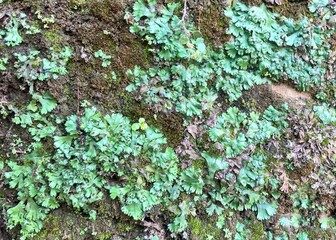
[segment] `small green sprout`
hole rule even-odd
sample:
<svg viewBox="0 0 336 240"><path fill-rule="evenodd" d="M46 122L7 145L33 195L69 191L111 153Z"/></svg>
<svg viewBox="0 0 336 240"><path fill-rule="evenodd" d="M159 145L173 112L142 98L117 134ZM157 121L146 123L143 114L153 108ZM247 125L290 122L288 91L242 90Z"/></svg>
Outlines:
<svg viewBox="0 0 336 240"><path fill-rule="evenodd" d="M105 68L106 67L110 65L111 63L110 58L111 60L112 56L105 53L101 50L99 50L95 52L94 55L96 58L100 58L102 60L102 64L101 66Z"/></svg>
<svg viewBox="0 0 336 240"><path fill-rule="evenodd" d="M6 69L6 65L8 62L8 57L2 57L4 58L0 58L0 71L5 71Z"/></svg>
<svg viewBox="0 0 336 240"><path fill-rule="evenodd" d="M148 127L147 123L146 123L144 118L140 118L138 122L139 123L136 123L132 124L132 130L135 131L139 129L143 130L144 132Z"/></svg>

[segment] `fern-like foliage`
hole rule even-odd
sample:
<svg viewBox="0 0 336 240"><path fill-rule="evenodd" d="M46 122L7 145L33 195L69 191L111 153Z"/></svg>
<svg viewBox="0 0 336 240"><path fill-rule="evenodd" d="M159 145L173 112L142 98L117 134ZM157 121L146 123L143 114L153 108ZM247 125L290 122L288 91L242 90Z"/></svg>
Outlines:
<svg viewBox="0 0 336 240"><path fill-rule="evenodd" d="M133 14L134 20L131 31L146 39L155 54L156 66L145 70L138 67L128 71L128 75L134 82L127 87L128 92L138 90L148 104L153 105L160 110L175 110L187 116L202 115L202 111L210 109L217 97L219 91L223 91L231 101L237 100L242 94L242 90L247 90L256 85L266 83L272 80L287 79L294 82L300 90L307 90L321 83L325 73L326 61L330 48L326 41L331 31L323 31L321 27L313 25L305 18L298 22L272 13L263 5L259 7L248 7L241 3L237 3L235 8L227 10L225 15L231 19L228 33L233 36L234 40L215 50L211 49L199 35L192 24L187 21L183 21L175 14L180 5L176 4L169 4L158 11L156 1L146 1L142 0L135 3Z"/></svg>
<svg viewBox="0 0 336 240"><path fill-rule="evenodd" d="M133 17L135 21L131 28L131 31L138 34L146 39L153 48L152 51L156 53L157 66L146 70L135 67L133 71L128 71L128 75L135 82L127 87L127 91L134 91L140 88L140 92L145 95L145 101L150 104L154 105L161 110L175 110L182 113L187 116L191 116L196 115L201 116L203 110L210 109L217 98L217 88L211 82L214 78L223 81L216 86L222 89L234 100L240 96L243 89L248 89L255 84L260 84L268 81L260 77L250 76L247 72L236 69L232 72L232 66L221 50L217 53L207 46L203 38L199 37L193 25L186 21L182 23L181 19L174 13L179 8L179 4L169 4L163 7L161 11L156 10L156 1L138 1L134 7ZM236 81L227 79L223 74L237 75L239 79ZM162 62L165 62L165 66L162 66Z"/></svg>
<svg viewBox="0 0 336 240"><path fill-rule="evenodd" d="M298 22L287 18L280 18L278 14L272 13L266 9L265 5L258 7L248 7L238 2L235 8L226 11L226 16L231 19L231 24L227 33L234 35L235 40L225 46L234 65L238 65L241 69L246 69L260 76L269 77L273 79L286 78L296 84L300 90L307 90L321 83L325 73L325 69L326 61L330 47L326 42L330 32L324 30L319 26L312 25L306 17ZM305 53L301 53L301 49L305 49Z"/></svg>
<svg viewBox="0 0 336 240"><path fill-rule="evenodd" d="M276 199L279 197L278 188L278 179L269 176L271 175L267 170L267 165L265 162L268 156L258 153L249 158L244 164L244 165L240 170L234 181L234 184L232 184L233 179L227 174L223 181L227 183L223 185L223 183L220 191L216 190L216 184L211 184L214 186L213 191L210 191L210 204L208 208L208 214L212 215L215 213L219 215L220 206L214 206L215 202L220 203L222 208L238 211L252 210L257 212L257 219L262 220L268 219L275 214L278 206ZM258 192L254 190L258 188Z"/></svg>
<svg viewBox="0 0 336 240"><path fill-rule="evenodd" d="M209 130L210 139L215 142L219 143L219 148L224 150L225 156L229 158L234 157L243 152L250 144L257 145L274 136L279 136L281 129L286 127L288 125L286 121L286 114L275 109L275 108L271 106L265 110L263 117L261 118L259 113L251 112L248 116L246 113L242 112L236 107L231 107L217 119L217 124Z"/></svg>
<svg viewBox="0 0 336 240"><path fill-rule="evenodd" d="M139 123L131 124L129 120L120 114L103 115L93 107L86 107L83 115L73 115L68 117L63 125L56 125L52 131L46 134L47 128L42 123L47 124L52 118L45 119L44 114L55 108L57 102L49 95L42 96L35 94L34 99L29 105L27 113L19 114L13 121L25 127L29 127L29 131L35 141L27 150L32 152L19 158L5 161L10 170L5 173L6 181L10 187L17 189L19 204L7 210L9 227L13 228L17 225L21 225L21 233L23 238L32 236L42 228L42 221L50 210L58 207L60 203L65 202L75 208L90 212L90 204L102 199L104 189L109 190L112 198L118 198L122 205L122 211L135 219L141 219L144 213L150 210L163 201L169 201L172 189L178 176L177 158L172 148L164 147L167 142L161 133L147 126L144 119L140 119ZM50 153L42 150L46 139L54 142L54 151ZM125 178L125 184L121 184L107 179L111 174ZM63 128L65 131L63 135L55 134ZM132 127L137 124L141 124L141 128Z"/></svg>

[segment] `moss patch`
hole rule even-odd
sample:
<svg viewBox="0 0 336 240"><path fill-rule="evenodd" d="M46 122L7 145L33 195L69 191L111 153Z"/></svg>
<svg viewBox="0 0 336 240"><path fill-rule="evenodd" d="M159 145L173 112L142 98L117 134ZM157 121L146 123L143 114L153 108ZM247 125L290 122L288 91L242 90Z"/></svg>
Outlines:
<svg viewBox="0 0 336 240"><path fill-rule="evenodd" d="M256 221L255 220L254 224L251 225L251 233L252 231L251 239L261 240L266 239L265 232L265 230L264 230L262 222Z"/></svg>
<svg viewBox="0 0 336 240"><path fill-rule="evenodd" d="M205 220L202 220L196 217L197 218L191 218L189 221L190 239L194 240L203 239L221 239L221 232L216 226L215 222L209 221L209 219Z"/></svg>
<svg viewBox="0 0 336 240"><path fill-rule="evenodd" d="M197 26L205 39L206 39L216 46L224 45L223 44L228 41L229 34L228 36L225 31L229 24L229 20L224 16L225 5L217 3L213 3L207 6L201 6L197 4L192 8L194 15L194 20Z"/></svg>

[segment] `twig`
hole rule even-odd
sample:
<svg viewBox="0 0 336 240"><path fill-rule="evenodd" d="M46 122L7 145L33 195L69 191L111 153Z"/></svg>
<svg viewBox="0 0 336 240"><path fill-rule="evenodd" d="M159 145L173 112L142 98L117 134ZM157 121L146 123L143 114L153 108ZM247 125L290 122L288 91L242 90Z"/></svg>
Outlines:
<svg viewBox="0 0 336 240"><path fill-rule="evenodd" d="M185 22L184 21L186 17L187 11L187 0L184 0L184 4L183 15L181 21L181 22Z"/></svg>
<svg viewBox="0 0 336 240"><path fill-rule="evenodd" d="M77 79L77 115L79 115L80 111L80 92L79 85L80 83L78 77Z"/></svg>
<svg viewBox="0 0 336 240"><path fill-rule="evenodd" d="M11 125L6 134L5 133L5 138L6 140L9 135L14 125L15 124L11 124Z"/></svg>
<svg viewBox="0 0 336 240"><path fill-rule="evenodd" d="M182 18L179 23L180 24L183 26L184 31L187 36L190 36L191 35L187 28L186 29L185 21L187 14L187 0L184 0L184 5Z"/></svg>

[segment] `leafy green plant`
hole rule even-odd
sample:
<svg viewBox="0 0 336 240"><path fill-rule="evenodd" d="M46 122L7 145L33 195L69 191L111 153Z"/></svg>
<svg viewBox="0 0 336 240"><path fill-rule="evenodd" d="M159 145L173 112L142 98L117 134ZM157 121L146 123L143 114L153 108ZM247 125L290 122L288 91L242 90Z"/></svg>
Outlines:
<svg viewBox="0 0 336 240"><path fill-rule="evenodd" d="M236 227L236 234L234 236L234 240L240 240L247 239L248 237L251 233L249 229L247 229L245 224L243 223L237 222Z"/></svg>
<svg viewBox="0 0 336 240"><path fill-rule="evenodd" d="M11 120L16 124L20 125L23 128L27 128L30 133L35 141L39 141L44 138L53 136L54 132L56 131L56 127L52 123L45 115L50 112L56 107L57 103L55 99L48 93L43 96L37 94L33 94L33 99L27 107L27 112L16 112L16 116Z"/></svg>
<svg viewBox="0 0 336 240"><path fill-rule="evenodd" d="M157 108L163 110L170 110L174 108L178 111L188 116L201 115L203 110L210 109L217 98L216 90L214 86L210 86L209 83L216 75L218 79L222 79L222 84L218 83L216 88L221 88L232 97L235 94L240 96L242 89L248 89L254 84L259 84L264 83L268 80L260 78L252 78L245 72L239 71L241 80L235 81L225 81L221 74L228 73L236 76L237 72L230 72L230 69L226 67L229 63L222 52L216 53L206 46L203 38L195 37L198 34L193 25L181 20L175 13L180 4L169 4L161 11L156 11L156 1L149 1L147 5L144 1L137 1L134 6L134 10L133 14L135 22L131 28L131 31L145 37L149 44L157 47L151 50L157 54L157 63L158 67L151 68L146 71L136 66L133 71L128 71L128 75L135 82L127 87L127 91L133 91L139 88L145 89L146 98L146 102L153 105ZM160 61L165 61L168 66L161 67ZM180 64L184 61L188 61L188 64ZM139 20L143 18L147 19L144 22Z"/></svg>
<svg viewBox="0 0 336 240"><path fill-rule="evenodd" d="M26 20L26 15L23 13L15 13L15 12L10 15L9 16L10 20L6 24L4 29L0 29L0 39L4 38L3 39L4 44L8 46L16 46L22 43L23 42L23 38L20 32L22 28L26 30L25 34L35 34L41 31L37 28L28 24Z"/></svg>
<svg viewBox="0 0 336 240"><path fill-rule="evenodd" d="M225 47L228 51L229 55L234 63L244 69L249 70L258 75L277 79L285 77L297 84L298 88L302 90L307 90L320 84L325 72L325 65L330 47L326 42L330 32L322 30L320 26L314 26L309 23L308 19L304 18L298 22L291 19L283 18L279 18L278 14L272 13L267 10L265 5L258 7L248 7L241 3L237 3L236 7L226 11L226 15L232 20L228 32L235 37L235 41L228 43ZM303 56L299 55L299 48L306 48L307 55Z"/></svg>
<svg viewBox="0 0 336 240"><path fill-rule="evenodd" d="M60 206L48 189L48 182L45 173L50 158L43 153L42 145L38 144L33 152L25 156L22 160L16 161L6 161L6 164L10 170L5 173L5 176L11 188L15 188L18 192L18 197L19 203L15 206L12 207L7 210L8 217L7 222L10 229L17 225L21 225L21 239L24 239L32 237L42 228L42 223L50 209L54 209Z"/></svg>
<svg viewBox="0 0 336 240"><path fill-rule="evenodd" d="M167 212L168 229L175 234L183 232L187 235L188 220L198 214L207 214L228 239L247 239L255 237L253 225L255 221L262 225L265 220L276 220L279 206L280 184L286 174L267 146L273 144L276 149L281 145L274 142L288 126L287 108L278 110L271 106L262 113L254 112L244 112L236 107L230 107L223 114L212 116L211 109L222 91L229 101L235 101L247 90L256 85L279 80L293 81L301 90L307 90L320 84L324 77L326 60L330 48L326 41L330 33L304 18L298 21L282 17L267 10L265 6L249 7L239 3L224 13L231 19L228 32L233 37L224 46L214 49L208 45L196 28L185 16L179 17L179 4L173 3L162 5L153 0L137 0L134 5L132 16L128 15L127 20L132 24L131 31L144 38L148 43L154 56L154 66L144 70L137 66L126 73L134 82L127 87L127 91L137 92L151 106L163 111L176 111L183 114L187 121L192 117L210 114L211 123L195 118L200 137L181 143L195 146L194 162L186 157L183 168L178 166L181 161L162 133L148 124L143 117L134 122L120 114L103 114L96 108L85 102L76 114L58 120L53 113L58 103L49 93L41 95L33 91L34 81L55 78L67 74L66 65L71 55L71 49L67 47L60 51L50 50L48 57L35 50L15 54L16 75L29 85L32 100L25 109L11 109L15 115L12 121L28 132L32 142L28 146L19 138L12 142L12 155L0 163L0 171L6 171L3 182L17 191L17 202L6 208L6 220L10 229L19 226L22 239L33 238L41 229L48 212L64 204L85 212L94 221L97 213L92 207L92 203L97 203L106 195L119 202L123 213L135 220L142 220L156 209ZM293 201L292 212L281 215L278 224L273 225L284 231L278 236L268 232L269 239L309 238L303 231L316 224L323 229L335 229L335 220L324 212L325 208L316 203L317 193L334 193L334 125L336 117L335 111L327 105L314 106L315 117L308 122L304 131L292 124L299 147L287 139L286 154L281 160L292 158L295 149L302 150L314 140L313 133L317 135L316 145L322 160L308 176L315 181L310 190L292 187L293 193L282 195L282 200ZM14 14L0 34L6 46L16 46L23 41L23 29L33 32L34 28L27 26L24 15L18 16ZM102 68L111 65L111 56L98 49L93 56L102 61ZM317 12L330 7L330 3L313 1L312 11ZM0 70L5 71L10 58L6 56L0 59ZM43 21L44 17L38 16L46 25L54 20ZM112 79L117 79L116 74L112 71ZM307 132L313 132L307 137L303 135ZM308 155L308 160L317 159Z"/></svg>
<svg viewBox="0 0 336 240"><path fill-rule="evenodd" d="M0 58L0 71L4 71L8 68L6 68L6 64L8 63L8 57L2 57L4 58Z"/></svg>
<svg viewBox="0 0 336 240"><path fill-rule="evenodd" d="M284 128L288 125L286 122L286 114L281 112L271 106L265 110L263 117L260 120L260 113L252 112L248 115L235 107L231 107L217 119L217 124L209 130L210 139L215 142L219 143L219 148L225 150L225 156L230 158L236 156L245 150L250 145L257 145L274 136L279 136L282 128Z"/></svg>
<svg viewBox="0 0 336 240"><path fill-rule="evenodd" d="M96 51L94 54L95 57L101 59L102 61L102 67L106 67L110 65L111 63L110 59L113 57L105 53L100 49L101 50Z"/></svg>
<svg viewBox="0 0 336 240"><path fill-rule="evenodd" d="M40 51L32 50L26 55L19 53L13 53L17 60L13 66L17 69L16 74L18 78L23 78L30 88L30 93L33 94L33 82L37 80L41 81L52 78L57 79L61 75L67 74L66 65L71 55L72 51L69 47L65 47L61 52L56 52L50 49L51 53L51 58L40 58Z"/></svg>
<svg viewBox="0 0 336 240"><path fill-rule="evenodd" d="M20 203L7 211L9 225L12 229L15 225L21 225L21 233L23 238L34 236L42 227L42 221L50 210L58 207L60 203L65 202L77 209L82 209L95 219L95 214L90 208L90 204L101 200L104 188L109 190L112 198L118 198L122 205L122 211L135 219L141 219L144 213L151 210L155 206L164 202L170 201L170 193L177 178L177 158L172 148L164 147L166 140L161 133L147 126L144 119L139 119L139 128L134 128L128 119L119 114L103 115L94 108L86 107L83 116L72 115L68 117L64 123L65 135L56 134L62 125L53 126L50 122L63 123L52 119L50 113L56 106L56 101L48 94L41 96L34 93L32 102L28 105L26 113L18 112L13 121L25 128L27 127L34 141L29 147L25 156L5 161L10 170L6 174L6 180L10 187L18 189L18 199ZM107 180L106 176L112 173L125 178L125 185L123 186ZM46 139L54 141L54 152L42 151ZM132 169L127 165L132 163Z"/></svg>
<svg viewBox="0 0 336 240"><path fill-rule="evenodd" d="M202 190L204 185L204 183L201 177L202 175L201 170L195 170L193 167L185 169L181 174L181 175L180 179L182 180L182 186L185 191L189 194L191 193L202 194Z"/></svg>
<svg viewBox="0 0 336 240"><path fill-rule="evenodd" d="M330 107L329 107L325 104L324 104L320 106L314 106L314 111L316 115L317 115L324 125L332 124L336 123L336 111L334 108Z"/></svg>
<svg viewBox="0 0 336 240"><path fill-rule="evenodd" d="M168 227L171 232L181 232L186 229L188 225L187 218L192 212L194 207L193 202L183 201L179 206L179 212L178 216L174 219L173 223L169 224Z"/></svg>
<svg viewBox="0 0 336 240"><path fill-rule="evenodd" d="M267 165L265 164L266 156L260 154L256 154L249 159L244 165L244 167L240 170L234 187L228 185L227 193L232 189L235 193L226 195L224 194L220 198L223 205L233 209L241 211L245 209L249 209L257 212L257 219L262 220L268 219L275 214L278 206L276 199L279 197L278 188L278 179L270 177L267 171ZM259 191L255 193L254 189L259 189Z"/></svg>
<svg viewBox="0 0 336 240"><path fill-rule="evenodd" d="M301 232L297 234L297 239L300 240L309 240L308 235L306 232Z"/></svg>
<svg viewBox="0 0 336 240"><path fill-rule="evenodd" d="M331 217L330 217L325 216L320 219L319 220L320 225L321 229L325 230L331 228L335 228L336 226L336 222L335 218Z"/></svg>
<svg viewBox="0 0 336 240"><path fill-rule="evenodd" d="M326 22L329 21L336 12L333 2L326 0L311 0L308 6L308 7L310 11L311 12L315 14L313 15L322 19L322 21Z"/></svg>
<svg viewBox="0 0 336 240"><path fill-rule="evenodd" d="M180 4L169 4L163 7L162 11L158 11L156 1L137 1L134 6L131 31L146 39L156 57L155 67L144 70L136 66L133 70L128 70L128 76L134 81L126 89L130 91L140 90L146 102L159 110L168 111L175 110L187 116L202 116L202 111L210 109L216 100L219 91L226 93L230 101L237 100L242 94L243 90L249 90L252 86L283 78L293 81L302 90L307 90L321 83L325 73L326 59L331 48L326 43L331 31L323 31L321 27L313 25L305 18L296 23L293 19L281 18L276 14L269 12L264 5L260 7L250 7L238 2L235 7L226 11L226 16L231 19L228 33L234 36L234 40L215 50L211 49L199 35L194 26L185 19L179 18L175 13ZM301 48L306 48L307 54L300 56Z"/></svg>

